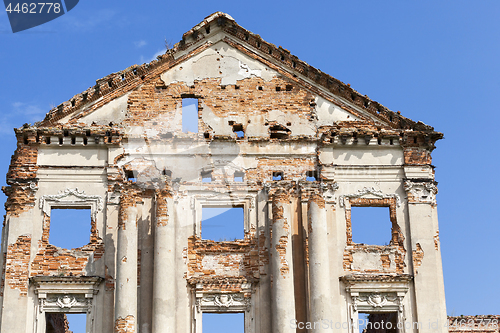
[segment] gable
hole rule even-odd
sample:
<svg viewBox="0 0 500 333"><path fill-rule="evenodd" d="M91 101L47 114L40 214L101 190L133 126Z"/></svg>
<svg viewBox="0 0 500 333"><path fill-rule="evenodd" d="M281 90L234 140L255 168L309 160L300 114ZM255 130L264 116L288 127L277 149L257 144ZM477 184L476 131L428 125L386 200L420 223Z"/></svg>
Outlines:
<svg viewBox="0 0 500 333"><path fill-rule="evenodd" d="M224 124L226 115L242 119L229 120L237 123L247 122L251 136L264 137L269 135L269 130L261 126L276 126L297 136L314 135L322 127L349 123L353 121L388 129L416 130L434 133L432 127L411 121L360 94L349 86L303 62L283 48L278 48L239 26L229 15L218 12L212 15L183 35L183 39L155 61L141 66L135 66L98 80L96 86L62 104L47 114L46 118L40 125L67 124L73 126L79 124L123 124L126 128L130 126L144 126L149 121L153 123L163 122L165 130L178 132L180 127L180 100L184 96L194 96L200 99L201 118L205 118L205 124L200 124L202 130L210 129L213 135L234 136L232 127ZM239 88L263 89L265 84L275 85L276 93L266 92L265 97L274 101L266 106L259 105L260 93L246 94L240 89L240 99L221 99L218 104L210 103L206 98L208 91L226 97L214 89L230 87ZM295 96L302 94L303 100L291 102L279 92L287 90L291 86ZM158 91L167 92L171 97L170 101L158 99ZM142 100L140 106L136 103L139 91L150 96ZM139 130L130 128L126 132L133 133ZM234 110L228 113L223 107L229 107ZM286 123L295 128L286 128Z"/></svg>

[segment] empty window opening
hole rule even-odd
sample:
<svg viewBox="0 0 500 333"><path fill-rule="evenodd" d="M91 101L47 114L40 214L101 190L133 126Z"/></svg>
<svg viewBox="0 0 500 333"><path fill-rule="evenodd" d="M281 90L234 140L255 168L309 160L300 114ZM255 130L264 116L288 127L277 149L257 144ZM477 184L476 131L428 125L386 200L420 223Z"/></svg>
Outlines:
<svg viewBox="0 0 500 333"><path fill-rule="evenodd" d="M208 34L210 33L210 26L206 26L205 30L207 35Z"/></svg>
<svg viewBox="0 0 500 333"><path fill-rule="evenodd" d="M293 87L292 85L286 85L286 91L292 91Z"/></svg>
<svg viewBox="0 0 500 333"><path fill-rule="evenodd" d="M202 181L203 182L212 182L212 171L205 171L207 172L203 172L201 173Z"/></svg>
<svg viewBox="0 0 500 333"><path fill-rule="evenodd" d="M202 239L217 241L232 241L244 238L244 214L243 207L239 206L234 207L203 207L202 210L201 235Z"/></svg>
<svg viewBox="0 0 500 333"><path fill-rule="evenodd" d="M76 144L76 139L77 138L73 137L71 139L71 144L74 145Z"/></svg>
<svg viewBox="0 0 500 333"><path fill-rule="evenodd" d="M235 89L237 90L241 88L240 87L239 85L235 85Z"/></svg>
<svg viewBox="0 0 500 333"><path fill-rule="evenodd" d="M272 177L273 181L278 181L283 180L283 172L281 171L275 171L277 172L273 172Z"/></svg>
<svg viewBox="0 0 500 333"><path fill-rule="evenodd" d="M263 89L263 87L262 86L258 86L258 90L262 91Z"/></svg>
<svg viewBox="0 0 500 333"><path fill-rule="evenodd" d="M275 88L277 92L281 91L281 87L277 86L275 87L277 88Z"/></svg>
<svg viewBox="0 0 500 333"><path fill-rule="evenodd" d="M198 133L198 98L182 98L182 131L185 133L191 132L194 133Z"/></svg>
<svg viewBox="0 0 500 333"><path fill-rule="evenodd" d="M81 247L89 243L90 239L91 221L91 210L88 208L62 208L53 208L51 211L50 221L49 242L52 245L67 249L72 249Z"/></svg>
<svg viewBox="0 0 500 333"><path fill-rule="evenodd" d="M210 139L210 133L209 132L205 132L204 134L204 138L206 139Z"/></svg>
<svg viewBox="0 0 500 333"><path fill-rule="evenodd" d="M126 173L126 177L128 181L135 182L137 181L137 172L132 170L127 170Z"/></svg>
<svg viewBox="0 0 500 333"><path fill-rule="evenodd" d="M352 239L353 243L373 245L383 245L381 246L389 245L392 237L391 232L392 223L390 219L390 212L389 207L351 207L351 217Z"/></svg>
<svg viewBox="0 0 500 333"><path fill-rule="evenodd" d="M220 89L226 89L226 86L224 85L219 86L222 88Z"/></svg>
<svg viewBox="0 0 500 333"><path fill-rule="evenodd" d="M318 179L318 172L314 170L312 171L307 171L306 174L306 180L309 181L317 181Z"/></svg>
<svg viewBox="0 0 500 333"><path fill-rule="evenodd" d="M69 326L69 331L73 332L74 333L85 333L86 331L86 327L87 315L84 313L72 313L70 314L66 314Z"/></svg>
<svg viewBox="0 0 500 333"><path fill-rule="evenodd" d="M50 137L46 137L45 139L45 143L48 144L52 143L51 142L51 138Z"/></svg>
<svg viewBox="0 0 500 333"><path fill-rule="evenodd" d="M359 333L398 333L398 316L397 312L385 312L383 313L358 313L358 325Z"/></svg>
<svg viewBox="0 0 500 333"><path fill-rule="evenodd" d="M83 144L86 145L88 144L88 139L85 137L83 140Z"/></svg>
<svg viewBox="0 0 500 333"><path fill-rule="evenodd" d="M202 318L202 329L203 333L244 333L244 313L203 313Z"/></svg>
<svg viewBox="0 0 500 333"><path fill-rule="evenodd" d="M242 138L244 137L244 133L243 126L242 124L233 124L232 129L233 127L233 132L236 134L237 138Z"/></svg>
<svg viewBox="0 0 500 333"><path fill-rule="evenodd" d="M29 143L28 140L27 136L24 136L23 139L24 144L28 144Z"/></svg>
<svg viewBox="0 0 500 333"><path fill-rule="evenodd" d="M59 137L59 145L62 145L63 143L63 138L61 137Z"/></svg>
<svg viewBox="0 0 500 333"><path fill-rule="evenodd" d="M283 139L287 138L290 134L291 132L289 129L282 125L275 125L270 127L270 138Z"/></svg>
<svg viewBox="0 0 500 333"><path fill-rule="evenodd" d="M237 182L243 182L244 180L244 172L235 172L234 175L234 181Z"/></svg>
<svg viewBox="0 0 500 333"><path fill-rule="evenodd" d="M46 313L45 316L46 326L45 333L52 333L69 332L66 329L66 325L68 324L68 328L70 332L77 333L86 333L86 314L84 313L73 314L59 313Z"/></svg>

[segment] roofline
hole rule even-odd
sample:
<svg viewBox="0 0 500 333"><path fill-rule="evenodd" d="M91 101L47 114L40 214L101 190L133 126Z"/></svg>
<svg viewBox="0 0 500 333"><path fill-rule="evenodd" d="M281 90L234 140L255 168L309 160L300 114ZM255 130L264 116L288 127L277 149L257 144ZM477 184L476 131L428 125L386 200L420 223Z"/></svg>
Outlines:
<svg viewBox="0 0 500 333"><path fill-rule="evenodd" d="M393 128L397 129L435 133L434 128L421 122L416 122L403 116L399 112L393 112L386 107L351 88L350 84L346 84L308 64L280 46L279 47L262 39L259 35L254 34L237 24L231 16L222 12L215 12L207 17L201 22L182 35L182 39L162 55L158 56L157 59L139 66L135 65L119 72L110 74L103 78L96 80L96 85L77 95L49 111L44 120L35 125L42 126L51 125L73 112L85 106L89 106L106 95L110 94L121 88L129 86L131 90L143 83L145 76L160 67L168 67L179 60L174 57L201 40L209 31L210 24L215 21L222 30L244 43L261 52L266 52L271 57L292 72L300 75L323 87L332 94L356 105L382 122L388 124Z"/></svg>

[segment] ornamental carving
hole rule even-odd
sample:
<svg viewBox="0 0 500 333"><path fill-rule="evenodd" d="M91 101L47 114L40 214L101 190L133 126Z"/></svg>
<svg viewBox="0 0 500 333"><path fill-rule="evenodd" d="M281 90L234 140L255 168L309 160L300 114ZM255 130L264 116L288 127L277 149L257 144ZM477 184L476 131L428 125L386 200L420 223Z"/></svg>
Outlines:
<svg viewBox="0 0 500 333"><path fill-rule="evenodd" d="M104 199L99 195L88 195L83 191L79 191L78 188L72 189L68 189L61 191L55 195L45 195L40 198L39 204L39 208L48 216L50 216L52 206L64 205L67 206L79 206L86 205L91 207L93 218L95 218L97 211L101 211L103 208Z"/></svg>
<svg viewBox="0 0 500 333"><path fill-rule="evenodd" d="M60 308L71 308L77 304L78 303L75 297L74 296L70 296L66 294L66 295L58 297L56 303Z"/></svg>
<svg viewBox="0 0 500 333"><path fill-rule="evenodd" d="M408 201L412 203L421 203L430 204L434 207L436 204L436 195L438 191L436 184L432 181L424 182L419 182L408 180L406 180L404 186L406 193L407 191Z"/></svg>
<svg viewBox="0 0 500 333"><path fill-rule="evenodd" d="M356 198L361 198L365 196L370 195L380 198L380 199L393 198L397 201L396 202L397 207L400 207L401 203L401 199L400 199L399 195L394 193L388 194L383 193L381 190L378 190L373 187L364 187L363 189L359 190L355 193L353 194L349 194L341 195L339 198L339 202L341 207L345 207L345 201L347 197L347 199Z"/></svg>

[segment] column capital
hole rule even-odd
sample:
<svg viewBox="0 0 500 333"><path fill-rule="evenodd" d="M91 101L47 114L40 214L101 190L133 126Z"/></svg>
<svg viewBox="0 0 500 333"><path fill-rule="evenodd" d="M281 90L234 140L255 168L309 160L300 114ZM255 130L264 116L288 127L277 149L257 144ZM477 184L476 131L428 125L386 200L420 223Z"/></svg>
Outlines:
<svg viewBox="0 0 500 333"><path fill-rule="evenodd" d="M429 204L432 206L436 206L436 194L438 193L437 182L432 180L428 180L406 179L404 184L404 188L407 193L408 202L416 204Z"/></svg>

